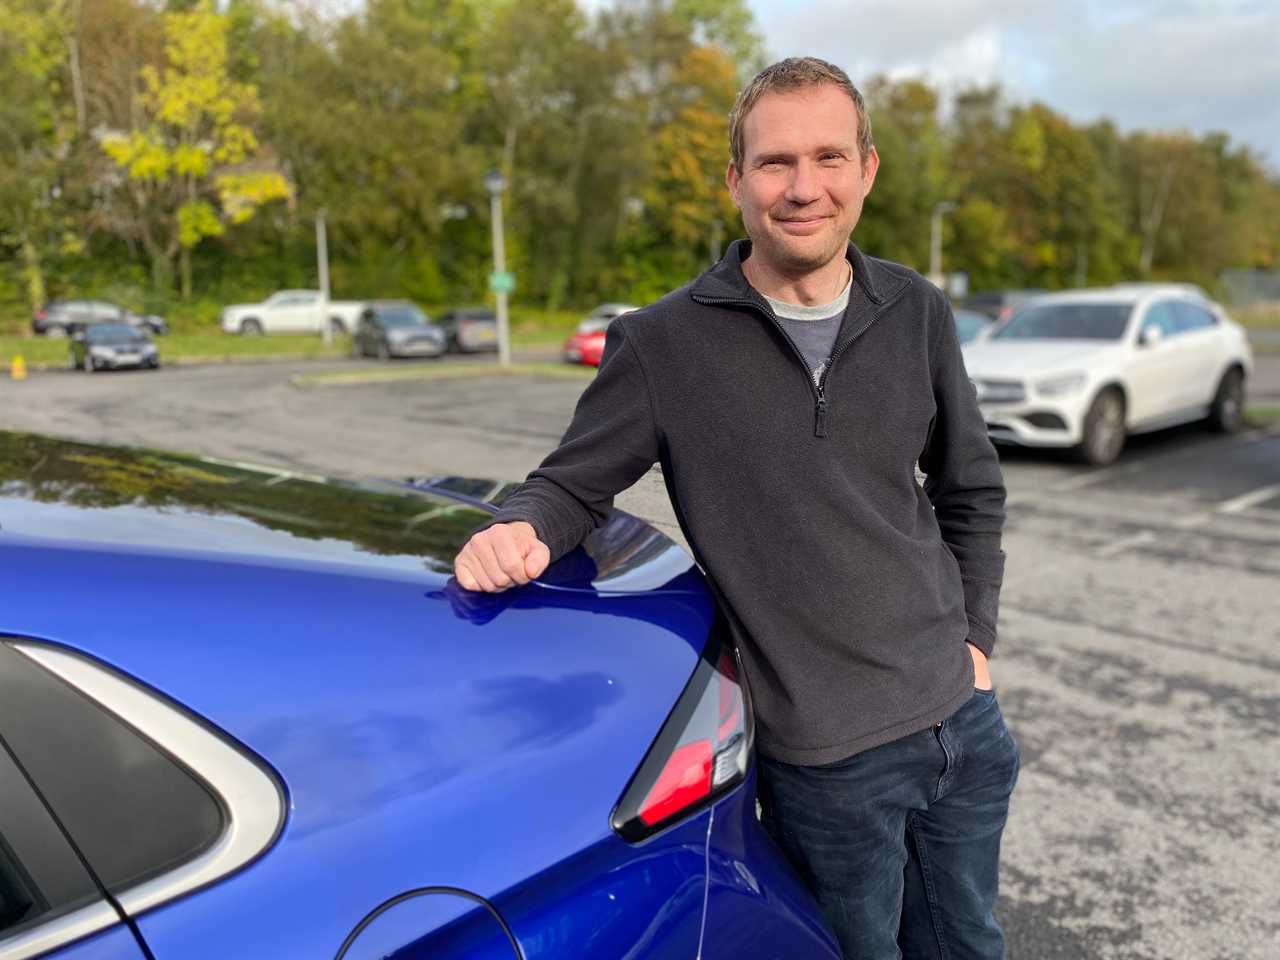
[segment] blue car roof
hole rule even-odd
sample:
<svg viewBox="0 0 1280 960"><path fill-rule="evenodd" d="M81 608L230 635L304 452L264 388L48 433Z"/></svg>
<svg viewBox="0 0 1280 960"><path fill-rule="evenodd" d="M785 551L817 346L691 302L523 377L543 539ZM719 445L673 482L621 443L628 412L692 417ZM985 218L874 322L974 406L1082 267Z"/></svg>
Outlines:
<svg viewBox="0 0 1280 960"><path fill-rule="evenodd" d="M0 568L5 570L0 632L74 648L157 690L236 739L276 769L289 795L288 821L273 850L229 883L196 894L207 916L260 914L308 905L308 938L332 948L370 906L412 887L441 883L491 895L610 835L609 814L682 691L712 630L714 608L690 560L665 538L624 514L596 534L591 551L579 550L551 568L543 582L493 597L462 592L450 578L452 554L488 512L480 504L396 484L344 485L198 458L69 443L0 431ZM287 952L312 955L295 940ZM186 910L183 900L160 910Z"/></svg>

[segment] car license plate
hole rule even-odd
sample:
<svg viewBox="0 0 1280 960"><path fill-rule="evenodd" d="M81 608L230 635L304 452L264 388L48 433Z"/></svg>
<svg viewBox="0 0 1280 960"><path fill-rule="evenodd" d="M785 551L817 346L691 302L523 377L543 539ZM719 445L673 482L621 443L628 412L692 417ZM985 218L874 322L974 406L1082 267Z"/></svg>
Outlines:
<svg viewBox="0 0 1280 960"><path fill-rule="evenodd" d="M131 363L140 361L140 355L131 353L118 353L115 359L119 362Z"/></svg>
<svg viewBox="0 0 1280 960"><path fill-rule="evenodd" d="M488 326L475 331L475 338L481 342L493 342L496 338L496 331Z"/></svg>

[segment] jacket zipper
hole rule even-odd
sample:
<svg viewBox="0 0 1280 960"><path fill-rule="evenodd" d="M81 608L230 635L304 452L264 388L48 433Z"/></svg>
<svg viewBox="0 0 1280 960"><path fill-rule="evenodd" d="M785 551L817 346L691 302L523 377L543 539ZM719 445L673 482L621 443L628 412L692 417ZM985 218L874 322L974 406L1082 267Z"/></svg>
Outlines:
<svg viewBox="0 0 1280 960"><path fill-rule="evenodd" d="M802 352L772 311L749 299L730 297L726 298L697 295L693 299L708 305L732 304L746 307L768 318L784 337L801 366L815 398L815 416L814 437L827 437L828 402L825 396L825 386L827 378L840 355L869 329L881 315L898 297L880 304L868 323L859 332L836 348L816 384Z"/></svg>

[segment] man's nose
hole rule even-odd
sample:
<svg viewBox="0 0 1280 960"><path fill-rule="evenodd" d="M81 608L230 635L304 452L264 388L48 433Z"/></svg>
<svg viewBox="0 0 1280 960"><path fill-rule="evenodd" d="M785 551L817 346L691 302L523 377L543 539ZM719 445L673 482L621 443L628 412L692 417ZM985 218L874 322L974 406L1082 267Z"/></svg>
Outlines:
<svg viewBox="0 0 1280 960"><path fill-rule="evenodd" d="M798 205L808 204L820 198L821 192L821 186L816 166L806 159L802 159L791 168L791 176L787 185L786 198L788 202Z"/></svg>

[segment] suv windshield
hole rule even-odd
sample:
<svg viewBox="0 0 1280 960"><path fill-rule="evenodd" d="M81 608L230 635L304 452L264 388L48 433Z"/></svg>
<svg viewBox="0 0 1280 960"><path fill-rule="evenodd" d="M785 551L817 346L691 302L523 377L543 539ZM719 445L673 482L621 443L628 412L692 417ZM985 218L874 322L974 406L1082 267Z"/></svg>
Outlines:
<svg viewBox="0 0 1280 960"><path fill-rule="evenodd" d="M993 335L993 339L1076 339L1119 340L1124 334L1132 308L1128 303L1055 303L1029 306L1020 311L1003 327Z"/></svg>

